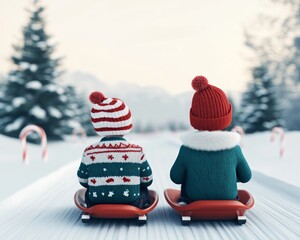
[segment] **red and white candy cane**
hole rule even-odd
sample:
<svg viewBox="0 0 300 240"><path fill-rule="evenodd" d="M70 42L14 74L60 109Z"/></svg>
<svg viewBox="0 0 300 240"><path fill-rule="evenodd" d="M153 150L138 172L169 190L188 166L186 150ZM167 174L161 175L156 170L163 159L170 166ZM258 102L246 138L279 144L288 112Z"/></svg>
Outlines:
<svg viewBox="0 0 300 240"><path fill-rule="evenodd" d="M275 134L279 134L280 136L280 157L283 157L285 149L285 132L283 128L279 127L275 127L272 129L271 136L271 142L273 142L275 138Z"/></svg>
<svg viewBox="0 0 300 240"><path fill-rule="evenodd" d="M242 127L238 126L234 126L232 130L230 131L235 132L236 132L240 134L241 136L241 140L240 144L242 147L243 143L242 145L242 139L245 135L245 133Z"/></svg>
<svg viewBox="0 0 300 240"><path fill-rule="evenodd" d="M40 127L36 125L29 125L25 127L24 127L19 136L21 141L22 147L22 155L23 161L24 163L28 163L27 152L27 137L30 133L35 132L36 132L40 135L41 139L42 151L42 158L44 162L47 161L47 137L45 131Z"/></svg>

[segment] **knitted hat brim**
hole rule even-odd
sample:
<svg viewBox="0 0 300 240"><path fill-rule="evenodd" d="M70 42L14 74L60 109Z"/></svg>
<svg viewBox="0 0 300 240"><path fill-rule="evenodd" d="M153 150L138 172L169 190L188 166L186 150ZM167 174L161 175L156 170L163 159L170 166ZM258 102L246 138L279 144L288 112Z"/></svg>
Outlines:
<svg viewBox="0 0 300 240"><path fill-rule="evenodd" d="M232 107L230 103L230 108L228 114L224 116L217 118L200 118L196 116L192 113L192 109L190 109L190 122L192 127L198 130L207 131L213 131L222 130L229 126L232 120Z"/></svg>

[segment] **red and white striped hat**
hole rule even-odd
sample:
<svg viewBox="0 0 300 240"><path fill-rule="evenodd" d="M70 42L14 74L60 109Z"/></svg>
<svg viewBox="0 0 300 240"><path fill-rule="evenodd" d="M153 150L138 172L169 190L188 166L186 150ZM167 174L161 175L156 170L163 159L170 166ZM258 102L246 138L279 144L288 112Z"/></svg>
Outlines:
<svg viewBox="0 0 300 240"><path fill-rule="evenodd" d="M91 120L95 130L99 136L118 136L123 135L129 133L132 128L132 122L131 113L129 109L125 103L121 100L116 98L106 98L102 93L98 92L94 92L90 94L89 100L93 103L91 111Z"/></svg>

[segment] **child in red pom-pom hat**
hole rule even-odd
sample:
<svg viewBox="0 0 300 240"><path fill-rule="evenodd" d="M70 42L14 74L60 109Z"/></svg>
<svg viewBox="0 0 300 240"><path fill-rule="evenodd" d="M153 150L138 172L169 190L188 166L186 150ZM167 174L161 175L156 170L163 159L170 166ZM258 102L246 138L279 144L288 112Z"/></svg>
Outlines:
<svg viewBox="0 0 300 240"><path fill-rule="evenodd" d="M148 192L147 187L152 184L152 171L143 152L142 147L128 142L122 136L129 133L132 128L132 122L131 113L128 107L122 100L115 98L106 98L101 92L93 92L90 96L90 100L92 104L91 115L91 120L95 130L102 138L100 141L86 148L83 154L80 166L77 173L80 184L87 189L85 199L87 206L104 203L110 203L129 204L141 208L146 208L150 203L150 196Z"/></svg>
<svg viewBox="0 0 300 240"><path fill-rule="evenodd" d="M170 176L172 181L177 184L181 184L181 195L179 202L183 204L198 200L231 200L236 199L238 194L237 183L239 181L244 183L249 181L251 177L251 171L243 155L239 145L240 137L238 133L233 132L221 131L230 125L232 118L232 107L225 94L221 89L209 84L206 78L202 76L196 76L192 82L192 86L196 92L193 97L190 112L190 125L198 131L186 134L182 138L183 144L180 149L177 159L171 169Z"/></svg>

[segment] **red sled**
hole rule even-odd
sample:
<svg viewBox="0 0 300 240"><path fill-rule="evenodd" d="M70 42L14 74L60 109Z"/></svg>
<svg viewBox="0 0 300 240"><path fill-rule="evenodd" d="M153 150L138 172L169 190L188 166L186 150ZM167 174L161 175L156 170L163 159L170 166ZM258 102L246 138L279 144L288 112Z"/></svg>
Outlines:
<svg viewBox="0 0 300 240"><path fill-rule="evenodd" d="M185 225L189 223L192 219L211 220L237 220L237 223L241 225L246 223L246 219L245 212L249 209L253 207L254 203L254 199L250 193L245 190L238 190L239 200L206 200L196 201L186 205L182 206L177 203L177 201L180 195L180 190L170 189L166 189L164 192L165 199L174 210L177 211L182 218L182 224Z"/></svg>
<svg viewBox="0 0 300 240"><path fill-rule="evenodd" d="M159 198L157 192L152 190L148 190L151 197L151 205L145 209L141 209L131 205L123 204L100 204L89 207L84 207L85 201L85 197L86 189L79 189L74 196L74 201L76 205L83 213L81 219L83 223L88 223L92 217L99 218L121 218L125 219L132 218L137 218L140 224L145 224L147 220L147 214L153 210L157 206Z"/></svg>

